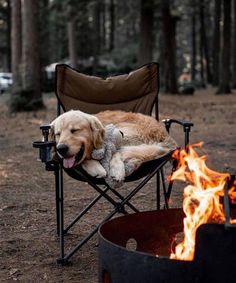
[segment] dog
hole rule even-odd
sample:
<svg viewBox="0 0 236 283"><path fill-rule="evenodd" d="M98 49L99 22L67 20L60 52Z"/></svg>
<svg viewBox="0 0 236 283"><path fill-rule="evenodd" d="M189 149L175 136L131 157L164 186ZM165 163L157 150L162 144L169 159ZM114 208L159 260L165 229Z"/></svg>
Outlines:
<svg viewBox="0 0 236 283"><path fill-rule="evenodd" d="M103 144L106 124L112 124L124 134L118 151L113 156L110 162L110 174L114 180L119 182L125 179L126 174L125 169L125 165L129 163L135 166L135 170L144 162L160 157L170 151L176 149L177 145L173 138L167 133L163 125L156 120L155 118L138 113L134 113L121 111L104 111L94 115L88 114L78 110L72 110L62 114L51 123L51 136L56 142L56 151L59 157L63 159L63 166L66 168L72 168L80 164L87 173L93 177L102 178L106 177L106 171L98 161L91 158L93 149L99 149Z"/></svg>

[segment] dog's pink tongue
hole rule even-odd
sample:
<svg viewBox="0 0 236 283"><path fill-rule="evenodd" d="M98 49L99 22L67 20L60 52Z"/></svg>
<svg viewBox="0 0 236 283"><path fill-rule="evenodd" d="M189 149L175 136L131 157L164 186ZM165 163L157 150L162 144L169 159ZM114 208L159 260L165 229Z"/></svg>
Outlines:
<svg viewBox="0 0 236 283"><path fill-rule="evenodd" d="M73 166L75 162L75 156L68 158L64 158L63 161L63 165L65 168L69 168L73 167Z"/></svg>

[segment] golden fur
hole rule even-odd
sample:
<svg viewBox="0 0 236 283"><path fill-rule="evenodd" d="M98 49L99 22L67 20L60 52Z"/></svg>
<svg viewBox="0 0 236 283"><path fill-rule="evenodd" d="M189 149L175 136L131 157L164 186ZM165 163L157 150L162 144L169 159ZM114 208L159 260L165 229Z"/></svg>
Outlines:
<svg viewBox="0 0 236 283"><path fill-rule="evenodd" d="M58 146L63 143L68 146L69 150L64 158L70 158L76 155L81 149L83 145L84 151L80 160L76 163L82 163L83 168L92 176L105 177L106 173L98 161L91 160L91 153L93 149L101 147L104 136L104 126L113 123L124 135L122 141L120 150L114 154L110 164L110 170L113 177L119 181L125 178L125 174L124 163L132 161L139 167L143 162L151 160L160 156L177 147L176 143L168 134L161 123L157 122L155 118L137 113L129 113L121 111L106 111L93 115L87 114L80 111L69 111L56 118L52 123L52 132Z"/></svg>

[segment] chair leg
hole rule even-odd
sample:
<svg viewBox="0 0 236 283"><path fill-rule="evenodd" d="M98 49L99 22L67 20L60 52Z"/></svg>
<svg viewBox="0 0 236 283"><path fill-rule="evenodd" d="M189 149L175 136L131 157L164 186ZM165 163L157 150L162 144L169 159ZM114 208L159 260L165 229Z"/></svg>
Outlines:
<svg viewBox="0 0 236 283"><path fill-rule="evenodd" d="M167 160L165 160L151 173L132 191L125 197L124 197L117 192L116 191L115 195L120 198L120 202L117 202L106 193L110 189L114 193L113 189L109 188L103 190L100 188L88 178L79 171L77 173L83 177L96 191L100 193L100 195L106 199L112 204L113 204L114 208L107 217L105 217L103 221L96 227L80 242L78 244L75 248L65 255L64 246L64 238L65 232L64 228L63 201L63 171L61 165L58 171L58 177L57 181L58 187L58 201L59 227L60 249L60 257L57 261L57 263L63 265L67 265L70 258L98 231L100 225L107 220L111 218L117 213L122 213L127 214L126 210L124 209L124 205L128 205L131 209L136 210L134 206L133 207L129 201L154 175L159 175L159 185L157 190L159 198L157 201L157 203L160 210L160 174L159 170L166 164ZM72 222L72 227L81 216L80 215ZM100 198L100 196L92 201L89 205L90 206ZM87 206L81 214L85 215L84 214L88 208ZM67 226L70 230L71 225Z"/></svg>
<svg viewBox="0 0 236 283"><path fill-rule="evenodd" d="M88 212L88 210L102 198L102 196L100 193L96 198L87 205L79 214L64 230L64 234L68 232L84 215ZM107 185L103 192L106 193L110 190L113 194L120 198L120 200L124 200L124 197L120 194L114 189ZM134 212L139 212L139 210L134 206L131 203L127 202L126 205L130 207ZM121 209L120 208L120 212L122 212L126 213L126 211ZM120 203L115 204L118 206L119 204Z"/></svg>
<svg viewBox="0 0 236 283"><path fill-rule="evenodd" d="M63 182L63 170L61 166L60 165L58 174L59 174L58 182L59 192L59 232L60 250L60 257L57 261L57 263L64 264L68 263L67 262L67 260L65 260L64 246L64 201Z"/></svg>
<svg viewBox="0 0 236 283"><path fill-rule="evenodd" d="M169 183L167 191L167 200L169 201L172 190L173 184L173 180L170 180ZM176 170L178 165L178 164L177 160L175 160L174 159L173 164L171 175L171 177Z"/></svg>
<svg viewBox="0 0 236 283"><path fill-rule="evenodd" d="M108 185L109 190L113 192L113 194L120 198L120 200L124 201L123 200L126 198L124 197L120 194L114 189L109 186ZM137 213L138 211L139 213L139 210L129 202L127 201L126 205L130 207L133 211Z"/></svg>
<svg viewBox="0 0 236 283"><path fill-rule="evenodd" d="M158 171L156 175L156 206L157 210L160 210L160 172Z"/></svg>
<svg viewBox="0 0 236 283"><path fill-rule="evenodd" d="M81 219L89 210L94 205L102 198L102 195L101 194L99 195L90 202L79 214L64 230L64 233L66 233ZM106 188L104 191L105 194L109 189L110 188Z"/></svg>
<svg viewBox="0 0 236 283"><path fill-rule="evenodd" d="M160 209L160 174L159 170L166 164L167 160L165 160L160 164L158 168L157 168L144 179L136 188L125 197L123 201L121 201L120 205L124 205L125 204L147 183L155 174L157 178L157 186L156 190L157 194L157 209Z"/></svg>
<svg viewBox="0 0 236 283"><path fill-rule="evenodd" d="M169 202L168 204L169 199L167 193L165 179L164 172L164 168L161 168L160 172L162 185L163 191L164 201L165 205L164 203L164 208L167 209L169 208Z"/></svg>
<svg viewBox="0 0 236 283"><path fill-rule="evenodd" d="M104 218L104 220L97 225L85 238L78 243L76 247L72 250L64 257L62 261L60 260L58 260L58 263L63 265L67 264L69 259L86 243L87 243L89 239L90 239L96 234L99 229L100 226L105 222L111 218L117 213L119 212L117 206L113 211L112 210L108 216Z"/></svg>
<svg viewBox="0 0 236 283"><path fill-rule="evenodd" d="M59 168L60 167L56 168L54 172L55 178L55 194L56 210L56 233L58 237L59 235L60 224L59 215Z"/></svg>

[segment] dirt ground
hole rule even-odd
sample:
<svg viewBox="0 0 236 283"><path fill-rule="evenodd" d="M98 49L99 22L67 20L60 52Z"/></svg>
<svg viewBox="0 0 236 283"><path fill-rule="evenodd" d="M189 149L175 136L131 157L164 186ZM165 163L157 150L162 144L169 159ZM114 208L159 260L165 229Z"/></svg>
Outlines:
<svg viewBox="0 0 236 283"><path fill-rule="evenodd" d="M31 113L8 114L5 102L7 95L0 97L0 236L0 282L71 282L90 283L97 282L97 236L93 237L79 252L72 257L70 266L61 267L56 264L56 259L59 255L59 244L55 232L55 206L54 177L51 172L45 172L43 164L37 161L37 151L32 148L32 142L41 138L39 127L42 123L49 122L55 117L56 101L52 95L44 95L47 110ZM214 94L215 89L209 89L197 92L192 96L176 96L160 94L160 100L161 118L178 118L193 121L195 125L191 134L191 143L205 141L203 150L208 156L207 163L209 167L218 171L236 174L236 129L235 125L236 105L236 91L230 95L220 96ZM65 222L67 223L96 193L85 184L77 182L66 177L65 200ZM89 214L80 225L75 226L66 237L66 248L69 248L88 232L90 225L101 219L110 206L103 200L97 207L90 210ZM154 181L150 181L147 187L140 192L135 201L142 209L150 210L155 208ZM181 207L183 187L177 186L173 192L171 203L176 207ZM172 133L178 142L184 139L182 128L175 127ZM130 189L126 188L122 191Z"/></svg>

